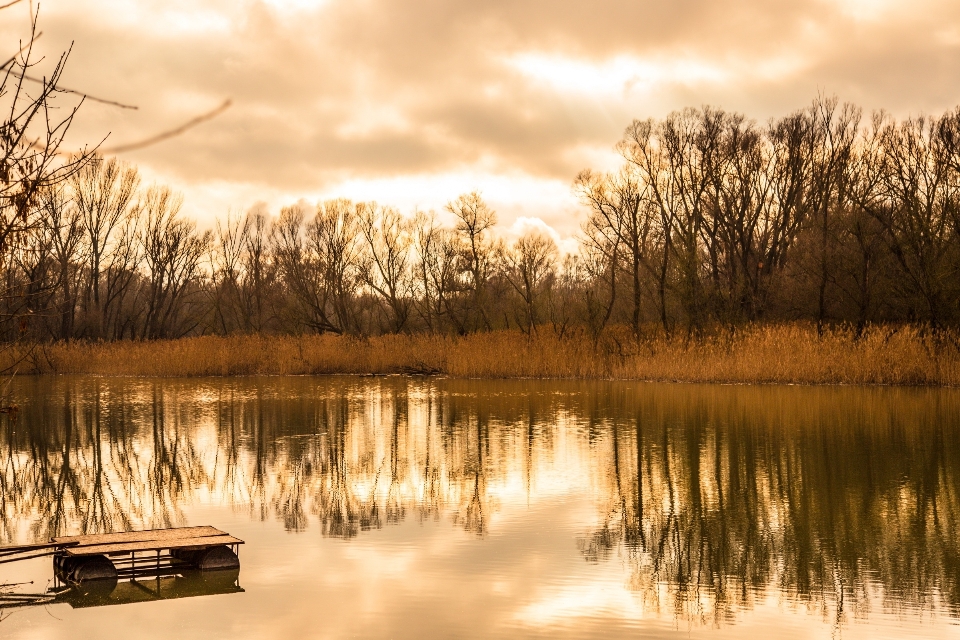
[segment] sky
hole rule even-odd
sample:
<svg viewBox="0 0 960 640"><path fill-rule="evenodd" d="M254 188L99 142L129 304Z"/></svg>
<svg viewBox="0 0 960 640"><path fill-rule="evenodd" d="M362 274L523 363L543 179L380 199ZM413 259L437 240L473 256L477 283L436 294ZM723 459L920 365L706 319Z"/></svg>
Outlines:
<svg viewBox="0 0 960 640"><path fill-rule="evenodd" d="M107 139L106 147L136 141L176 126L231 99L233 105L221 115L177 137L121 156L138 165L148 180L164 183L185 195L184 213L208 228L215 218L257 207L276 213L283 205L340 197L391 204L408 214L417 209L438 211L459 194L476 190L498 211L501 232L508 235L532 226L547 229L563 244L571 242L586 214L570 187L581 168L613 169L619 161L612 148L632 119L661 118L673 110L706 104L743 113L761 123L801 108L821 93L900 116L941 112L960 105L960 2L952 0L420 0L43 0L39 5L40 48L49 61L73 43L62 85L139 107L136 111L86 102L69 138L76 145ZM24 35L28 14L25 2L0 12L0 40L8 48Z"/></svg>

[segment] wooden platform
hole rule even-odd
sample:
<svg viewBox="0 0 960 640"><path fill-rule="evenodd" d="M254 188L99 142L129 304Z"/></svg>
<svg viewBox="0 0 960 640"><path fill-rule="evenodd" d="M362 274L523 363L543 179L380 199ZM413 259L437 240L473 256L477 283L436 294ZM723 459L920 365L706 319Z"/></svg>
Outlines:
<svg viewBox="0 0 960 640"><path fill-rule="evenodd" d="M227 546L232 547L245 542L211 526L200 526L77 536L64 536L52 538L51 543L60 547L63 554L69 556L114 555L128 555L132 553L178 549L185 550L198 550L216 546Z"/></svg>
<svg viewBox="0 0 960 640"><path fill-rule="evenodd" d="M53 537L46 543L0 546L0 564L53 555L54 575L54 588L43 594L28 594L0 592L0 609L65 600L76 606L95 606L153 599L162 599L243 591L237 583L240 569L239 546L245 542L210 525L86 535ZM141 579L152 577L149 589ZM131 581L118 587L120 578ZM70 591L82 587L81 591Z"/></svg>
<svg viewBox="0 0 960 640"><path fill-rule="evenodd" d="M61 536L52 538L48 544L53 549L55 578L71 585L99 580L103 581L180 573L194 569L202 571L239 570L239 546L245 542L211 526L200 526L75 536Z"/></svg>

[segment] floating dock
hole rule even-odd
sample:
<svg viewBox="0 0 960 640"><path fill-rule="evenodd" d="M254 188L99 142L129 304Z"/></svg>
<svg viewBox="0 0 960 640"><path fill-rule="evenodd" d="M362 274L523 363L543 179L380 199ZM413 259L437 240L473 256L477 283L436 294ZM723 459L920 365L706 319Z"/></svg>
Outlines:
<svg viewBox="0 0 960 640"><path fill-rule="evenodd" d="M200 570L239 569L238 550L243 541L211 526L198 526L88 535L55 537L44 543L0 547L0 564L45 556L53 555L56 576L66 582L77 583L92 579L130 577L141 575L158 575L183 568Z"/></svg>
<svg viewBox="0 0 960 640"><path fill-rule="evenodd" d="M74 607L125 603L129 602L242 592L238 582L240 565L238 551L243 541L212 526L197 526L88 535L55 537L46 543L0 547L0 564L44 556L53 556L55 582L53 588L42 594L0 592L0 609L67 601Z"/></svg>
<svg viewBox="0 0 960 640"><path fill-rule="evenodd" d="M54 565L57 577L69 583L78 583L90 580L166 574L171 569L187 568L201 570L240 569L238 550L243 541L211 526L200 526L91 535L54 537L50 540L57 550L54 556Z"/></svg>

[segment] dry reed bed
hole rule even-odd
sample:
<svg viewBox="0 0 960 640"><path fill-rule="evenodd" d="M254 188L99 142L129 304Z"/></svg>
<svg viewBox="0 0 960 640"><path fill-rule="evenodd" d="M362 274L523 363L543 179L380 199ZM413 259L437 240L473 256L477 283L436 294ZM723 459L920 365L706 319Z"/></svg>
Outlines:
<svg viewBox="0 0 960 640"><path fill-rule="evenodd" d="M429 335L397 335L363 338L336 336L211 336L154 342L62 343L37 347L17 368L20 373L146 376L218 376L251 375L432 373L468 378L605 378L695 382L832 384L870 384L960 386L960 353L956 336L932 336L912 327L870 329L858 341L849 330L832 330L819 339L814 328L800 324L749 328L735 333L696 340L655 338L637 343L624 335L611 334L597 343L584 334L559 339L550 332L532 338L511 330L457 337ZM17 349L8 349L1 355L10 365L18 358Z"/></svg>
<svg viewBox="0 0 960 640"><path fill-rule="evenodd" d="M597 343L584 334L560 339L548 331L531 338L518 332L504 331L457 337L429 335L395 335L367 338L332 336L208 336L156 342L62 343L37 347L18 367L20 373L149 376L195 376L430 373L461 377L494 378L603 378L690 382L915 385L960 386L960 353L957 336L933 336L913 327L869 329L859 340L848 330L831 330L820 339L812 327L801 325L755 327L700 340L655 338L636 343L624 334L607 336ZM20 356L10 348L2 355L10 365Z"/></svg>

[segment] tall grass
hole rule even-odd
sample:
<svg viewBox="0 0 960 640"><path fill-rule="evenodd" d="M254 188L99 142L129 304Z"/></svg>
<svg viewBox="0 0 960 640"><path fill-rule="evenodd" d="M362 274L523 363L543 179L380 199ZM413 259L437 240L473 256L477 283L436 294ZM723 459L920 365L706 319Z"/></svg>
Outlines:
<svg viewBox="0 0 960 640"><path fill-rule="evenodd" d="M936 334L911 326L871 328L858 338L848 329L833 329L819 337L812 326L798 324L753 327L694 340L683 337L656 336L637 341L624 332L613 331L596 342L584 333L559 338L549 331L530 337L516 331L501 331L457 337L430 335L394 335L366 338L327 335L311 336L270 336L248 335L198 337L156 342L62 343L37 347L18 366L19 373L142 376L196 376L420 373L483 378L605 378L668 381L737 383L868 384L960 386L960 340L956 334ZM13 348L0 355L8 366L25 355Z"/></svg>

